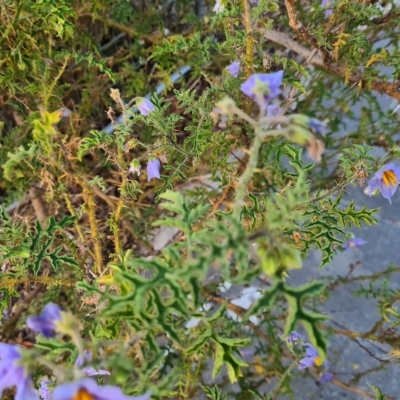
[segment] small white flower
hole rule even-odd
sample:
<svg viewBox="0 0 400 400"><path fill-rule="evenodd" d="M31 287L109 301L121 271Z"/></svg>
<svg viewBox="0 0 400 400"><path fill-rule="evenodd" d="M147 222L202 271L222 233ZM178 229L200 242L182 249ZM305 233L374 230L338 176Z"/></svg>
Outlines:
<svg viewBox="0 0 400 400"><path fill-rule="evenodd" d="M214 12L218 13L223 11L225 7L223 3L223 0L217 0L213 9Z"/></svg>
<svg viewBox="0 0 400 400"><path fill-rule="evenodd" d="M130 167L128 171L132 173L137 173L137 174L139 177L141 172L140 169L140 164L135 160L131 162Z"/></svg>

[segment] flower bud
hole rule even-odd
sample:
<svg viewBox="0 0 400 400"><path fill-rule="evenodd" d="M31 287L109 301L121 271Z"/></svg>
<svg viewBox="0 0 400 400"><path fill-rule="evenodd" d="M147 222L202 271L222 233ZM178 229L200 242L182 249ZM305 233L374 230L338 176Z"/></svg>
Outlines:
<svg viewBox="0 0 400 400"><path fill-rule="evenodd" d="M287 139L293 142L298 144L303 145L307 144L310 140L312 136L311 132L309 130L305 128L300 125L293 124L291 125L290 125L286 131L286 135Z"/></svg>
<svg viewBox="0 0 400 400"><path fill-rule="evenodd" d="M234 110L236 107L235 101L233 99L229 97L226 97L217 103L216 104L217 110L218 108L218 113L224 115L230 115L234 114Z"/></svg>
<svg viewBox="0 0 400 400"><path fill-rule="evenodd" d="M288 246L284 246L284 247L280 249L280 256L282 265L287 269L300 269L302 266L302 260L299 251L294 248Z"/></svg>

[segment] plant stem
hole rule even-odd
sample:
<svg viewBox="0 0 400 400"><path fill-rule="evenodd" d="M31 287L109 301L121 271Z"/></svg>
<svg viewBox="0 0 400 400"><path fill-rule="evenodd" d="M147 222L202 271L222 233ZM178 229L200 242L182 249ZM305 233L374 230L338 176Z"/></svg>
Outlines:
<svg viewBox="0 0 400 400"><path fill-rule="evenodd" d="M250 7L249 0L243 0L244 12L244 23L246 35L246 52L245 61L246 61L245 68L244 72L247 80L253 71L253 41L251 21L251 12Z"/></svg>
<svg viewBox="0 0 400 400"><path fill-rule="evenodd" d="M250 148L251 153L245 170L238 182L236 194L235 204L233 210L233 214L236 218L240 218L240 214L244 204L244 200L246 189L250 181L257 166L259 152L262 144L262 138L259 132L256 129L254 140L251 149Z"/></svg>
<svg viewBox="0 0 400 400"><path fill-rule="evenodd" d="M251 15L251 11L250 7L249 0L243 0L244 14L244 24L246 36L246 47L245 62L244 75L247 80L254 71L253 66L253 39L252 32ZM247 98L244 105L244 108L247 114L250 114L252 105L252 102L250 98Z"/></svg>
<svg viewBox="0 0 400 400"><path fill-rule="evenodd" d="M68 209L70 213L73 217L77 217L77 216L67 193L64 197L65 198L66 204ZM76 219L75 224L74 224L78 234L80 240L82 244L85 244L85 239L83 233L79 224L77 220Z"/></svg>
<svg viewBox="0 0 400 400"><path fill-rule="evenodd" d="M284 372L274 388L271 392L267 395L266 400L273 400L275 395L277 394L280 388L286 379L289 375L292 370L297 364L299 357L297 357L287 368L285 372Z"/></svg>
<svg viewBox="0 0 400 400"><path fill-rule="evenodd" d="M322 200L336 193L341 190L354 179L354 177L350 177L350 178L344 181L322 195L311 199L305 202L300 204L297 208Z"/></svg>
<svg viewBox="0 0 400 400"><path fill-rule="evenodd" d="M47 109L49 100L59 79L60 79L63 74L65 70L69 60L69 56L67 56L59 72L51 84L48 90L46 90L46 92L44 100L44 108Z"/></svg>
<svg viewBox="0 0 400 400"><path fill-rule="evenodd" d="M102 249L100 242L98 230L96 217L95 212L95 205L93 191L91 187L85 184L84 189L85 199L86 205L88 212L90 227L93 241L94 241L95 264L97 272L100 276L103 270Z"/></svg>

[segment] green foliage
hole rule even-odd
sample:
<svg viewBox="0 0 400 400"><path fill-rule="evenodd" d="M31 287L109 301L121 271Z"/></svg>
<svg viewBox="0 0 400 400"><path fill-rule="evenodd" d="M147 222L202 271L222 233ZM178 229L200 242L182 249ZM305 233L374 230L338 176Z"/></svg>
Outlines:
<svg viewBox="0 0 400 400"><path fill-rule="evenodd" d="M306 253L314 243L322 252L322 257L320 267L321 268L331 261L332 257L336 252L336 247L344 244L343 240L339 237L345 236L345 232L343 228L354 226L360 228L362 222L369 226L378 222L371 216L379 211L378 209L367 210L365 206L360 210L355 210L354 202L351 202L347 208L343 210L338 209L341 199L341 195L334 201L331 199L324 199L320 202L315 204L309 204L305 215L310 216L310 218L304 225L301 233L307 236L303 239L304 246L301 252Z"/></svg>
<svg viewBox="0 0 400 400"><path fill-rule="evenodd" d="M300 327L322 361L333 353L328 350L328 338L342 334L362 347L356 338L398 346L394 329L400 324L396 303L400 297L392 276L400 270L394 265L377 274L352 276L353 263L347 276L297 285L304 277L303 264L311 249L321 250L320 268L329 265L350 235L349 230L377 224L376 210L342 196L351 183L366 187L367 179L388 162L399 157L397 113L382 102L377 92L398 100L399 47L399 9L370 2L332 1L327 6L333 13L328 17L320 2L222 1L223 10L212 12L211 2L98 0L92 2L9 0L0 2L0 130L1 200L11 208L0 207L0 281L1 341L35 348L24 351L21 363L34 371L34 388L46 377L55 386L75 379L81 372L71 366L86 349L94 352L90 366L110 371L106 384L117 385L130 397L150 390L154 399L233 398L240 400L282 396L302 397L290 387L302 354L286 350L286 337ZM376 299L381 319L366 333L326 322L329 317L320 311L323 300L336 294L333 288L351 282L360 300ZM38 315L49 301L63 305L62 321L55 324L56 338L37 337L33 347L24 334L27 316ZM248 99L241 87L251 74L275 72L284 70L282 93L259 108L257 103L270 92ZM159 159L161 178L148 180L144 166L152 159ZM135 107L145 95L155 108L144 115ZM328 364L315 365L307 375L318 381ZM186 64L192 71L173 83L170 75ZM316 134L311 117L327 123L326 135ZM293 140L293 114L302 121L300 139ZM237 77L231 76L226 66L238 60L242 67ZM279 119L271 119L264 106L280 106ZM373 147L382 146L386 154L380 159L371 154ZM370 386L377 400L387 398L376 386ZM232 98L225 111L216 104L225 97ZM267 396L263 390L266 378L274 387ZM359 376L347 381L345 388L356 383ZM390 45L381 48L382 36ZM112 134L103 130L111 122ZM40 194L31 199L32 187Z"/></svg>
<svg viewBox="0 0 400 400"><path fill-rule="evenodd" d="M24 177L25 177L26 167L28 166L31 170L35 167L31 164L32 162L38 154L37 146L33 145L27 150L22 146L18 148L16 153L7 153L8 160L1 166L4 170L4 176L7 180L16 182L15 181Z"/></svg>
<svg viewBox="0 0 400 400"><path fill-rule="evenodd" d="M386 400L387 398L388 397L384 394L382 392L379 388L373 385L370 385L370 387L373 392L374 398L377 400Z"/></svg>
<svg viewBox="0 0 400 400"><path fill-rule="evenodd" d="M306 310L303 306L304 300L308 297L313 297L319 295L324 288L324 284L320 282L315 282L296 288L290 286L282 281L278 281L269 289L265 290L263 294L248 312L248 316L260 313L264 309L271 311L277 296L281 294L284 296L288 304L288 312L285 325L284 336L296 330L296 326L298 322L302 324L307 332L311 343L317 349L322 360L325 358L327 345L325 338L318 328L317 324L326 319L325 315Z"/></svg>
<svg viewBox="0 0 400 400"><path fill-rule="evenodd" d="M194 223L206 213L209 208L209 205L199 205L191 210L188 199L184 199L179 192L166 191L159 197L168 201L160 204L161 207L178 215L181 218L164 218L152 224L155 226L163 226L176 227L190 237L192 229Z"/></svg>
<svg viewBox="0 0 400 400"><path fill-rule="evenodd" d="M74 258L67 255L62 255L63 247L61 245L55 248L52 248L54 237L56 231L65 229L65 227L72 224L76 218L72 217L65 217L59 222L54 221L56 220L52 216L49 220L48 226L44 229L41 223L37 221L35 226L36 230L35 234L29 233L25 243L30 243L30 251L33 260L28 265L28 269L32 269L36 275L39 271L45 259L49 260L52 267L56 271L62 266L66 265L73 266L78 266L78 264Z"/></svg>
<svg viewBox="0 0 400 400"><path fill-rule="evenodd" d="M109 135L104 132L95 131L91 131L92 137L89 137L82 139L78 153L78 157L81 159L87 152L96 148L102 148L103 146L107 146L113 143L114 139Z"/></svg>

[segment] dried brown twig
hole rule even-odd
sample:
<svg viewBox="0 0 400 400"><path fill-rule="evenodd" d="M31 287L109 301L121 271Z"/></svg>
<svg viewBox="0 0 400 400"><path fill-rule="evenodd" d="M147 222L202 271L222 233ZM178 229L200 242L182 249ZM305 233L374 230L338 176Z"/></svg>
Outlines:
<svg viewBox="0 0 400 400"><path fill-rule="evenodd" d="M309 59L310 64L324 69L329 72L342 78L349 82L356 84L361 88L369 90L371 89L400 101L400 82L396 81L391 83L379 80L367 82L363 82L362 74L348 74L343 66L338 64L324 61L324 56L328 61L331 57L329 52L325 49L319 46L315 38L311 36L298 19L295 10L293 0L286 0L286 5L288 12L290 27L307 43L311 46L311 50L303 46L286 34L272 30L263 31L265 39L275 42L298 54L305 59ZM316 49L319 54L315 54L312 58L310 57Z"/></svg>

